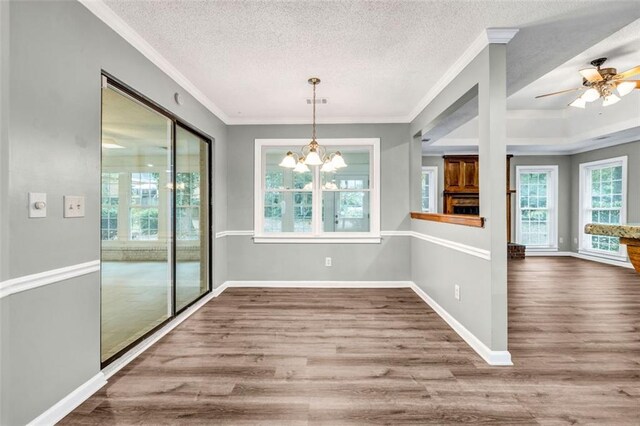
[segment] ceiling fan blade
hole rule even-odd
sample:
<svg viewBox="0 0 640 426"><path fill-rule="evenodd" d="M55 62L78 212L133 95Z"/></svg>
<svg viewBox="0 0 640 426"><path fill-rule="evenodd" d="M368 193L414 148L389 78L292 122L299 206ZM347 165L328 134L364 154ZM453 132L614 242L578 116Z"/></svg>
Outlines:
<svg viewBox="0 0 640 426"><path fill-rule="evenodd" d="M615 84L617 86L623 83L635 83L636 89L640 89L640 80L625 80L623 81L616 81Z"/></svg>
<svg viewBox="0 0 640 426"><path fill-rule="evenodd" d="M603 80L603 78L599 72L596 68L587 68L579 71L582 76L588 81L591 82L595 82Z"/></svg>
<svg viewBox="0 0 640 426"><path fill-rule="evenodd" d="M624 79L640 74L640 65L618 74L613 78L618 79Z"/></svg>
<svg viewBox="0 0 640 426"><path fill-rule="evenodd" d="M581 90L583 88L571 88L573 89L569 89L551 93L546 94L537 96L534 98L541 98L555 95L560 94Z"/></svg>

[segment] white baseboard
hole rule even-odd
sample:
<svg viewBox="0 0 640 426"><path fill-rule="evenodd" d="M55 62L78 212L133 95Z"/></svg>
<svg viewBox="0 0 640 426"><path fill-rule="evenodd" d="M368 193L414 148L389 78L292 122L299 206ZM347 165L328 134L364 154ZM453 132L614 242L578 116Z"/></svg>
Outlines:
<svg viewBox="0 0 640 426"><path fill-rule="evenodd" d="M588 255L583 253L579 253L566 251L549 252L539 251L533 252L527 251L525 257L540 257L555 256L572 257L606 264L616 266L632 269L634 269L633 265L627 261L622 261L596 256Z"/></svg>
<svg viewBox="0 0 640 426"><path fill-rule="evenodd" d="M32 426L37 426L54 425L62 419L92 395L104 386L107 382L103 373L101 371L50 408L33 420L27 425Z"/></svg>
<svg viewBox="0 0 640 426"><path fill-rule="evenodd" d="M283 288L406 288L411 287L412 281L228 281L224 283L225 288L236 287L260 287Z"/></svg>
<svg viewBox="0 0 640 426"><path fill-rule="evenodd" d="M559 256L565 256L563 257L571 256L571 252L557 251L533 251L527 250L525 253L525 257L538 257Z"/></svg>
<svg viewBox="0 0 640 426"><path fill-rule="evenodd" d="M580 253L571 252L570 256L581 259L586 260L593 261L610 265L622 267L632 269L634 269L633 265L630 262L611 259L597 256Z"/></svg>
<svg viewBox="0 0 640 426"><path fill-rule="evenodd" d="M489 348L452 316L442 307L430 297L419 287L413 282L411 287L417 295L425 301L452 329L477 353L490 365L495 366L508 366L513 365L509 351L494 351Z"/></svg>

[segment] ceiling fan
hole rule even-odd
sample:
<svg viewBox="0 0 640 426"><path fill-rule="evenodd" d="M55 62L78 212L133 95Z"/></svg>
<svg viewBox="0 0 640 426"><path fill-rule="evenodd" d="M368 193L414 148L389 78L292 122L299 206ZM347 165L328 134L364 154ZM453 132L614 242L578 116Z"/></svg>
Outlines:
<svg viewBox="0 0 640 426"><path fill-rule="evenodd" d="M584 90L582 94L568 105L579 108L585 108L587 102L592 102L603 97L603 106L608 106L617 103L621 98L614 93L614 89L620 96L624 96L636 89L640 89L640 80L624 80L630 77L640 74L640 65L618 74L616 68L600 68L608 58L599 58L589 62L596 68L586 68L579 71L583 78L583 83L582 87L574 88L537 96L535 99L570 92Z"/></svg>

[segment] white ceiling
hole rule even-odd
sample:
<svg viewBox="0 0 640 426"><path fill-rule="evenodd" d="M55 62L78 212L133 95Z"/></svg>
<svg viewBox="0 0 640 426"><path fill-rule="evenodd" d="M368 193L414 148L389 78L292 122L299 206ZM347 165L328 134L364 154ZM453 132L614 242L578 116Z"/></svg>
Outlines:
<svg viewBox="0 0 640 426"><path fill-rule="evenodd" d="M578 71L583 68L592 67L589 63L596 58L607 57L607 61L603 67L610 67L617 68L618 72L624 71L640 64L640 18L600 42L581 53L509 97L508 102L508 109L563 109L579 95L574 92L537 99L534 96L582 86L582 78ZM595 108L597 103L587 105ZM640 9L640 2L637 7Z"/></svg>
<svg viewBox="0 0 640 426"><path fill-rule="evenodd" d="M509 91L517 90L640 16L638 1L452 1L278 1L140 1L104 0L109 7L203 94L225 122L230 124L249 123L296 123L309 121L311 110L304 100L312 94L306 78L313 76L322 78L317 95L328 98L329 103L318 107L319 122L409 122L424 97L471 44L488 27L521 28L509 51Z"/></svg>

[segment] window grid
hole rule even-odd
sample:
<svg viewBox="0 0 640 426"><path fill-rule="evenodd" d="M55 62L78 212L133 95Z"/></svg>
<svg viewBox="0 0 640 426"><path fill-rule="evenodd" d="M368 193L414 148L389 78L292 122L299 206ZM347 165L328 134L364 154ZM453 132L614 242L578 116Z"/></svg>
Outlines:
<svg viewBox="0 0 640 426"><path fill-rule="evenodd" d="M101 213L101 240L116 240L118 237L117 233L118 221L119 189L119 173L102 173Z"/></svg>
<svg viewBox="0 0 640 426"><path fill-rule="evenodd" d="M549 190L550 172L524 172L520 174L519 200L520 210L520 242L525 245L530 246L552 246L549 201L550 192Z"/></svg>
<svg viewBox="0 0 640 426"><path fill-rule="evenodd" d="M421 177L421 211L428 213L437 213L436 184L437 186L437 167L423 167Z"/></svg>
<svg viewBox="0 0 640 426"><path fill-rule="evenodd" d="M591 223L612 224L620 224L621 220L622 200L623 196L622 189L622 165L612 166L603 166L590 168L588 172L590 184L585 217L590 219ZM590 249L616 254L620 251L619 237L615 237L594 235L588 237Z"/></svg>
<svg viewBox="0 0 640 426"><path fill-rule="evenodd" d="M130 228L130 240L158 240L158 193L159 173L131 173L131 202L129 210Z"/></svg>
<svg viewBox="0 0 640 426"><path fill-rule="evenodd" d="M273 238L279 238L293 242L317 238L329 239L356 238L379 238L379 217L377 213L369 214L370 207L380 196L370 188L375 166L373 162L379 152L379 139L353 139L354 143L342 145L325 143L331 151L340 150L346 157L350 173L365 171L365 180L355 176L321 172L319 167L311 167L310 172L296 173L278 166L281 156L290 146L291 140L264 140L256 140L256 162L259 166L256 175L256 188L262 189L262 194L256 193L255 226L255 242L264 242ZM328 226L325 218L326 214L348 221L366 221L366 223L344 228ZM302 182L291 182L286 174L291 174L296 181L296 176L304 177ZM350 161L348 157L356 155L357 161ZM369 194L373 194L375 200L370 201ZM331 201L327 204L327 196L332 196ZM337 211L342 204L343 211ZM379 184L376 177L375 188ZM291 219L295 215L295 223Z"/></svg>
<svg viewBox="0 0 640 426"><path fill-rule="evenodd" d="M196 172L182 172L176 174L176 238L179 240L200 240L200 235L199 223L200 221L200 174Z"/></svg>
<svg viewBox="0 0 640 426"><path fill-rule="evenodd" d="M430 212L430 192L431 174L428 172L422 172L422 212Z"/></svg>

